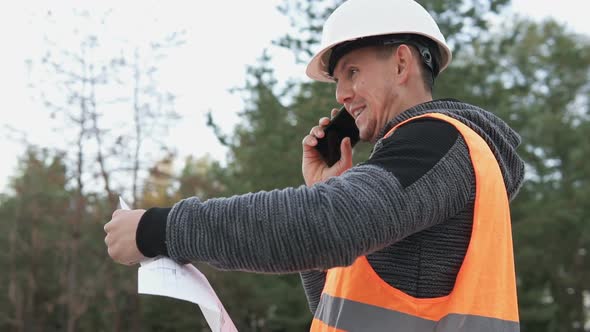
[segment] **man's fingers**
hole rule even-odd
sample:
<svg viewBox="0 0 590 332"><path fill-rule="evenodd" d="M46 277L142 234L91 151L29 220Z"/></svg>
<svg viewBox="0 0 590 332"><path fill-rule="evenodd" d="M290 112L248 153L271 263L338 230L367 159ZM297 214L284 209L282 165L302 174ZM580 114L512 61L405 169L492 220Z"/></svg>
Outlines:
<svg viewBox="0 0 590 332"><path fill-rule="evenodd" d="M127 265L134 265L142 259L141 252L137 249L135 236L137 231L137 226L141 217L145 210L139 209L130 211L116 210L113 214L113 219L103 226L106 233L104 241L107 247L108 254L116 263Z"/></svg>
<svg viewBox="0 0 590 332"><path fill-rule="evenodd" d="M325 135L324 128L330 124L331 119L327 117L321 117L318 122L318 126L314 126L310 131L308 136L303 139L302 144L305 145L313 146L317 145L317 138L323 138ZM332 118L338 113L339 109L334 108L331 112L331 116Z"/></svg>
<svg viewBox="0 0 590 332"><path fill-rule="evenodd" d="M130 266L135 265L139 263L139 261L130 261L132 262L125 263L125 265Z"/></svg>
<svg viewBox="0 0 590 332"><path fill-rule="evenodd" d="M116 217L116 216L124 211L125 210L119 209L117 209L113 212L112 217L112 218Z"/></svg>
<svg viewBox="0 0 590 332"><path fill-rule="evenodd" d="M322 138L324 136L324 132L322 128L319 126L314 126L310 131L310 135L312 135L318 138Z"/></svg>
<svg viewBox="0 0 590 332"><path fill-rule="evenodd" d="M318 122L318 124L322 127L323 127L327 126L330 122L331 121L330 118L326 117L322 117Z"/></svg>
<svg viewBox="0 0 590 332"><path fill-rule="evenodd" d="M334 118L337 114L339 110L340 109L334 108L331 110L331 117Z"/></svg>
<svg viewBox="0 0 590 332"><path fill-rule="evenodd" d="M302 143L303 145L312 146L312 147L317 145L317 139L312 135L308 135L303 139Z"/></svg>
<svg viewBox="0 0 590 332"><path fill-rule="evenodd" d="M112 226L111 221L110 221L106 223L103 228L106 233L110 233L109 232Z"/></svg>
<svg viewBox="0 0 590 332"><path fill-rule="evenodd" d="M109 255L115 262L126 265L128 263L123 256L123 253L119 246L115 245L113 245L108 247L107 251Z"/></svg>
<svg viewBox="0 0 590 332"><path fill-rule="evenodd" d="M114 260L116 261L116 255L117 253L114 247L115 246L110 246L107 248L107 252L110 257Z"/></svg>
<svg viewBox="0 0 590 332"><path fill-rule="evenodd" d="M313 128L313 135L317 138L323 138L325 135L324 130L318 126Z"/></svg>

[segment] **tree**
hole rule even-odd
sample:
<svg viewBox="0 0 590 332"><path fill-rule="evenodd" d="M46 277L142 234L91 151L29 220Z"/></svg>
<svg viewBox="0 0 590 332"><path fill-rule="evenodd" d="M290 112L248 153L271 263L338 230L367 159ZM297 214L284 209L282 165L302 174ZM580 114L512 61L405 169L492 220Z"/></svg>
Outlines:
<svg viewBox="0 0 590 332"><path fill-rule="evenodd" d="M590 148L590 144L586 137L590 124L588 99L590 88L590 44L588 40L570 33L562 26L549 21L539 24L528 22L517 22L512 37L514 45L505 49L509 55L508 60L514 64L513 69L505 80L512 83L502 89L497 89L495 94L505 94L504 108L506 116L513 119L513 124L523 136L524 143L521 152L527 163L527 180L521 191L521 196L514 204L515 225L514 229L519 287L524 329L536 331L544 328L548 331L584 331L590 316L587 305L590 280L589 258L586 253L590 247L589 228L586 222L590 212L584 203L590 200L587 186L590 176L588 165L583 160Z"/></svg>
<svg viewBox="0 0 590 332"><path fill-rule="evenodd" d="M1 304L0 329L14 331L39 331L52 329L53 323L60 314L59 308L64 304L66 298L61 291L59 280L66 278L62 270L52 268L56 264L64 264L66 249L61 241L54 241L61 237L66 226L63 219L71 212L67 210L71 205L71 193L66 188L66 177L63 156L44 150L30 148L24 158L20 160L18 173L11 181L12 194L6 194L0 202L0 226L3 236L2 243L6 243L8 248L1 257L1 263L7 267L1 277L1 286L3 293L7 295L8 302Z"/></svg>
<svg viewBox="0 0 590 332"><path fill-rule="evenodd" d="M67 246L63 267L68 277L60 280L66 295L66 331L73 331L86 326L81 317L94 316L100 323L118 330L141 329L135 280L118 275L120 269L115 267L102 250L95 252L96 244L102 244L102 224L117 205L117 193L130 186L135 205L139 185L153 156L146 157L144 150L151 138L162 137L167 125L177 117L171 108L174 104L174 95L158 84L158 63L169 49L183 45L183 33L173 33L146 46L132 43L120 43L120 55L105 51L105 45L112 41L97 26L104 27L109 18L110 10L97 18L84 11L74 11L74 18L83 22L79 26L91 28L72 30L72 42L54 41L58 36L46 36L48 50L40 62L30 61L31 67L40 78L34 87L39 90L40 100L57 123L67 145L62 154L67 171L66 184L74 197L72 212L64 215L68 222L68 234L62 239ZM105 290L107 304L103 306L111 317L105 319L90 309L89 299L95 299L99 290ZM104 271L99 276L93 275L88 261L99 262L94 271ZM112 120L116 116L120 125L105 127L105 118ZM54 20L54 14L48 11L47 20ZM130 114L129 121L121 114ZM97 230L87 233L90 229L97 226ZM126 315L134 318L125 321ZM87 226L83 221L93 221Z"/></svg>

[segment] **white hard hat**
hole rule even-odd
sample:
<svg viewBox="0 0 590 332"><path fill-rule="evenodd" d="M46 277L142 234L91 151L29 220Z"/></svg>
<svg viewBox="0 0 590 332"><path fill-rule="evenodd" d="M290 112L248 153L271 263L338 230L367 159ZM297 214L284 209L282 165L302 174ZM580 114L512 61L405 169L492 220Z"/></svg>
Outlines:
<svg viewBox="0 0 590 332"><path fill-rule="evenodd" d="M339 6L328 18L324 24L320 49L313 57L308 64L306 73L310 78L324 82L335 82L328 70L329 61L333 48L343 43L368 37L391 35L421 35L436 43L440 56L439 70L433 74L435 75L444 70L450 63L452 56L451 51L432 16L419 4L413 0L348 0Z"/></svg>

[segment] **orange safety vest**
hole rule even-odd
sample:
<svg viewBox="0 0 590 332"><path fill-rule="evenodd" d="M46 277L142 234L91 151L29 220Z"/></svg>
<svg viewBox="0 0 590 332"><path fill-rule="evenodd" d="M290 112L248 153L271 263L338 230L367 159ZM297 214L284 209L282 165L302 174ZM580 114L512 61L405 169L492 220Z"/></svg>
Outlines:
<svg viewBox="0 0 590 332"><path fill-rule="evenodd" d="M454 288L449 295L435 298L415 298L389 285L376 274L365 256L359 257L351 266L333 268L328 271L320 301L310 331L446 331L450 332L465 331L519 331L519 323L509 206L508 198L498 163L485 141L466 125L446 115L432 113L411 118L399 124L388 133L386 137L402 124L421 117L429 117L443 120L455 126L467 144L475 174L476 192L471 239L463 263L457 276Z"/></svg>

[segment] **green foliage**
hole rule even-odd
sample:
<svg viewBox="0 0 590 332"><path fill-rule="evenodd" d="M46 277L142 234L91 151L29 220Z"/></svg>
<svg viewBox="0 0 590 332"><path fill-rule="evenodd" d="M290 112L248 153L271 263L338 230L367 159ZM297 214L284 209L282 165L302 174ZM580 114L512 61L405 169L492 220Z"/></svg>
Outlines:
<svg viewBox="0 0 590 332"><path fill-rule="evenodd" d="M219 181L219 170L221 167L218 162L211 161L208 157L201 158L196 160L189 156L185 161L185 165L178 180L179 184L178 193L178 197L182 198L186 197L197 196L202 199L206 199L219 196L223 191L222 185Z"/></svg>
<svg viewBox="0 0 590 332"><path fill-rule="evenodd" d="M227 168L231 173L225 184L230 192L245 192L264 189L269 190L281 186L292 186L301 183L301 174L293 171L293 165L299 164L299 157L293 152L301 149L300 145L291 138L297 135L291 124L292 115L290 110L284 107L273 91L275 84L272 70L268 68L269 57L263 56L260 67L250 68L249 73L251 78L243 89L249 96L245 110L240 115L243 121L239 123L235 129L233 139L229 145L230 155L228 162L231 166Z"/></svg>
<svg viewBox="0 0 590 332"><path fill-rule="evenodd" d="M2 294L7 294L7 302L0 302L1 311L0 330L8 329L11 321L20 324L24 324L23 328L27 330L37 330L47 322L59 321L60 290L59 282L61 271L52 267L63 263L61 255L52 253L63 251L63 246L55 242L66 222L61 218L63 211L67 209L70 193L64 189L65 179L65 167L60 156L51 154L47 151L37 151L30 149L19 163L19 174L12 179L12 193L5 196L0 205L0 225L3 238L1 242L7 245L2 252L2 265L5 266L4 273L0 274L0 286Z"/></svg>
<svg viewBox="0 0 590 332"><path fill-rule="evenodd" d="M79 220L75 207L76 193L67 188L67 172L63 155L31 148L20 162L18 171L11 181L11 190L0 199L0 226L3 242L6 246L0 256L0 263L6 267L0 277L0 291L7 296L5 301L0 302L0 331L66 331L68 305L75 304L79 320L78 329L83 330L92 330L96 327L113 326L117 319L114 315L109 315L111 307L119 302L119 309L124 310L130 306L126 298L136 297L135 289L128 284L128 271L121 267L115 267L105 254L102 227L112 209L105 200L89 195L83 198L88 207ZM122 327L129 326L118 317Z"/></svg>
<svg viewBox="0 0 590 332"><path fill-rule="evenodd" d="M590 259L587 253L590 248L590 228L585 220L590 216L587 203L590 199L588 188L590 173L585 157L590 151L590 146L587 136L590 125L588 101L590 64L590 44L577 37L565 32L563 27L551 22L540 25L523 23L519 27L522 33L515 38L516 44L521 46L510 51L522 76L529 79L521 90L529 90L520 102L515 102L514 117L525 142L521 152L528 162L528 179L522 190L522 197L516 202L514 210L519 217L514 229L517 249L523 248L522 254L517 250L517 267L524 294L531 292L545 295L537 298L526 297L526 302L521 301L525 309L523 315L531 313L531 324L545 324L548 331L583 330L584 324L590 317L584 303L590 289ZM542 317L538 312L550 312Z"/></svg>
<svg viewBox="0 0 590 332"><path fill-rule="evenodd" d="M236 272L218 271L201 263L198 268L205 273L220 297L239 331L301 331L309 328L311 317L298 276L294 275L271 275Z"/></svg>

